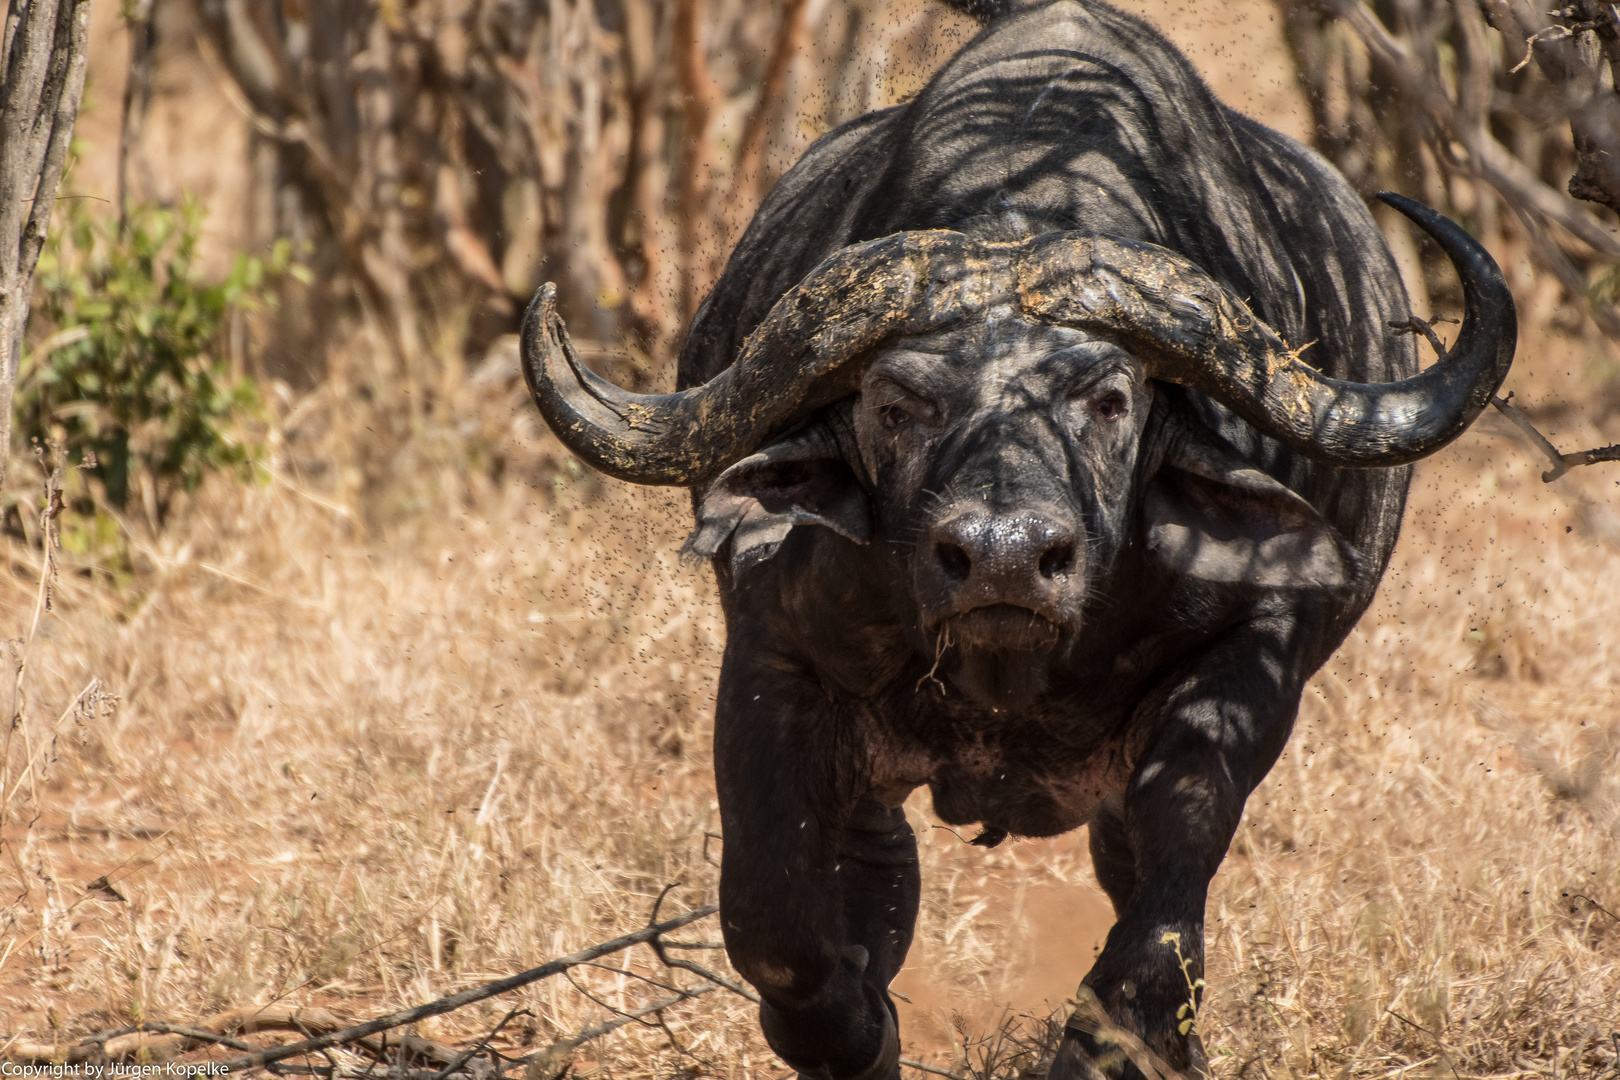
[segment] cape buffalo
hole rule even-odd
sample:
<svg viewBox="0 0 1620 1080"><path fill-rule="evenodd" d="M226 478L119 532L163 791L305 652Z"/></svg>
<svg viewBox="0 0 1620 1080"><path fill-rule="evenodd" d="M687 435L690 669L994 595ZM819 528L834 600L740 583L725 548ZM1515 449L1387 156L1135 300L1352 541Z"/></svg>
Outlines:
<svg viewBox="0 0 1620 1080"><path fill-rule="evenodd" d="M767 197L688 331L674 394L633 395L590 373L571 348L548 284L525 316L522 358L532 397L555 433L586 463L630 482L692 487L698 522L686 549L714 561L729 630L715 714L715 761L724 846L719 898L729 958L758 989L766 1040L803 1078L885 1080L898 1076L899 1034L888 990L910 943L920 895L916 846L901 803L925 784L943 821L983 826L979 842L1055 835L1089 823L1092 860L1118 918L1085 981L1111 1017L1178 1070L1202 1065L1203 1047L1178 1029L1189 984L1164 935L1173 931L1200 976L1206 891L1253 790L1288 740L1304 685L1367 608L1395 542L1413 462L1462 433L1508 373L1517 333L1512 299L1492 258L1460 228L1414 201L1383 195L1445 250L1462 281L1466 319L1448 356L1420 374L1414 339L1390 328L1412 318L1399 274L1365 204L1317 154L1219 104L1179 52L1145 23L1095 0L953 0L988 23L913 101L851 122L818 140ZM1051 1078L1132 1074L1086 1025L1070 1021Z"/></svg>

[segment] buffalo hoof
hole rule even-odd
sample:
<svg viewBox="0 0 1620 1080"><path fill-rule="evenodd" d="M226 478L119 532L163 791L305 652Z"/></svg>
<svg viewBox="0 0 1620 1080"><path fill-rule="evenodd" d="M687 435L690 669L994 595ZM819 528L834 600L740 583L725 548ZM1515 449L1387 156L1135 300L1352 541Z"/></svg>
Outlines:
<svg viewBox="0 0 1620 1080"><path fill-rule="evenodd" d="M1093 997L1088 1006L1085 1001L1066 1027L1063 1039L1048 1072L1048 1080L1203 1080L1209 1076L1208 1060L1201 1039L1195 1031L1160 1045L1160 1049L1184 1060L1171 1063L1130 1032L1107 1021Z"/></svg>
<svg viewBox="0 0 1620 1080"><path fill-rule="evenodd" d="M1048 1080L1175 1080L1179 1077L1200 1080L1209 1076L1207 1061L1200 1038L1195 1034L1188 1035L1189 1067L1179 1071L1159 1061L1149 1062L1149 1072L1145 1073L1116 1045L1104 1043L1095 1036L1069 1028L1048 1073Z"/></svg>
<svg viewBox="0 0 1620 1080"><path fill-rule="evenodd" d="M877 1057L868 1068L854 1074L835 1074L829 1069L823 1068L812 1071L799 1071L798 1080L901 1080L899 1061L901 1047L897 1027L891 1015L885 1009L884 1014L887 1020L883 1037L883 1045Z"/></svg>
<svg viewBox="0 0 1620 1080"><path fill-rule="evenodd" d="M813 1001L785 1011L766 1003L761 1008L761 1025L768 1044L804 1080L899 1080L900 1041L894 1008L884 991L862 978L869 961L868 951L859 945L846 947L837 972Z"/></svg>
<svg viewBox="0 0 1620 1080"><path fill-rule="evenodd" d="M1071 1028L1066 1028L1063 1040L1048 1073L1048 1080L1145 1080L1140 1072L1116 1045L1102 1042L1096 1036Z"/></svg>

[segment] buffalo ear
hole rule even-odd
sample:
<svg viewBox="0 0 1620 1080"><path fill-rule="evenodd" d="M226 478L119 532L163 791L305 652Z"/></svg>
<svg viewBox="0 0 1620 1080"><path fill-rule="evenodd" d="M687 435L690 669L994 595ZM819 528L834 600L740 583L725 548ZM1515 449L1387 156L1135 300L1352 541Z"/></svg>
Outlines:
<svg viewBox="0 0 1620 1080"><path fill-rule="evenodd" d="M796 525L822 525L860 545L870 542L872 531L869 501L830 432L818 424L801 429L730 467L703 490L697 504L698 524L681 551L686 558L708 558L716 554L728 538L732 541L731 568L734 575L753 563L770 558Z"/></svg>
<svg viewBox="0 0 1620 1080"><path fill-rule="evenodd" d="M1147 487L1144 504L1147 547L1160 562L1176 572L1207 581L1287 588L1333 588L1349 585L1361 575L1366 559L1300 495L1246 461L1200 424L1187 424L1175 437L1156 476Z"/></svg>

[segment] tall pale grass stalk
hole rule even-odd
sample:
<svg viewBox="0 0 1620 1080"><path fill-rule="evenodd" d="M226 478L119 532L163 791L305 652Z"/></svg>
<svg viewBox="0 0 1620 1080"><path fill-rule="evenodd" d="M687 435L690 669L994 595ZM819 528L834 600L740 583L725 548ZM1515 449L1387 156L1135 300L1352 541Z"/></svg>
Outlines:
<svg viewBox="0 0 1620 1080"><path fill-rule="evenodd" d="M207 484L160 534L133 528L122 576L64 552L53 606L37 601L51 555L9 539L0 632L26 642L28 687L7 774L0 909L0 1034L65 1041L144 1018L183 1023L230 1008L282 1002L364 1019L521 970L641 925L663 887L685 908L714 900L718 825L707 737L724 632L709 572L677 562L689 518L685 493L631 488L586 476L550 441L517 389L452 401L397 440L357 407L315 399L281 437L272 484ZM1619 898L1614 783L1620 769L1620 651L1613 620L1620 565L1599 528L1620 476L1593 465L1545 486L1500 420L1418 467L1405 533L1377 604L1307 691L1292 743L1255 795L1209 899L1206 987L1196 1019L1219 1077L1254 1077L1599 1076L1616 1066L1608 1033L1620 1028ZM920 838L926 894L913 958L897 983L907 1055L963 1075L1006 1075L1075 988L1109 924L1082 835L978 849L937 824L922 793L907 807ZM577 1047L575 1074L668 1078L687 1066L729 1077L781 1077L747 1001L715 992ZM493 1045L505 1053L531 1053L601 1024L663 998L670 973L648 955L593 969L421 1024L422 1036L469 1046L520 1005ZM1549 337L1524 352L1547 357L1532 396L1576 392L1556 377L1580 342ZM1600 430L1563 430L1569 444L1608 442Z"/></svg>

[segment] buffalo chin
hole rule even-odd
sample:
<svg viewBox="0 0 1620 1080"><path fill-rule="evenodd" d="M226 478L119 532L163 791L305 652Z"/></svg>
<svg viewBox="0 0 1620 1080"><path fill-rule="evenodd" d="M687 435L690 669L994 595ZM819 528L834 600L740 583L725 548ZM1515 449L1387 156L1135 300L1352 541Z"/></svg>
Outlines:
<svg viewBox="0 0 1620 1080"><path fill-rule="evenodd" d="M1050 657L1060 635L1059 626L1044 616L1027 608L1000 604L977 608L951 618L945 626L946 638L958 662L950 674L951 682L976 704L996 710L1019 710L1032 704L1047 688Z"/></svg>
<svg viewBox="0 0 1620 1080"><path fill-rule="evenodd" d="M1029 707L1047 688L1050 649L989 651L964 649L959 651L959 663L949 677L952 684L976 704L998 711L1015 711Z"/></svg>

